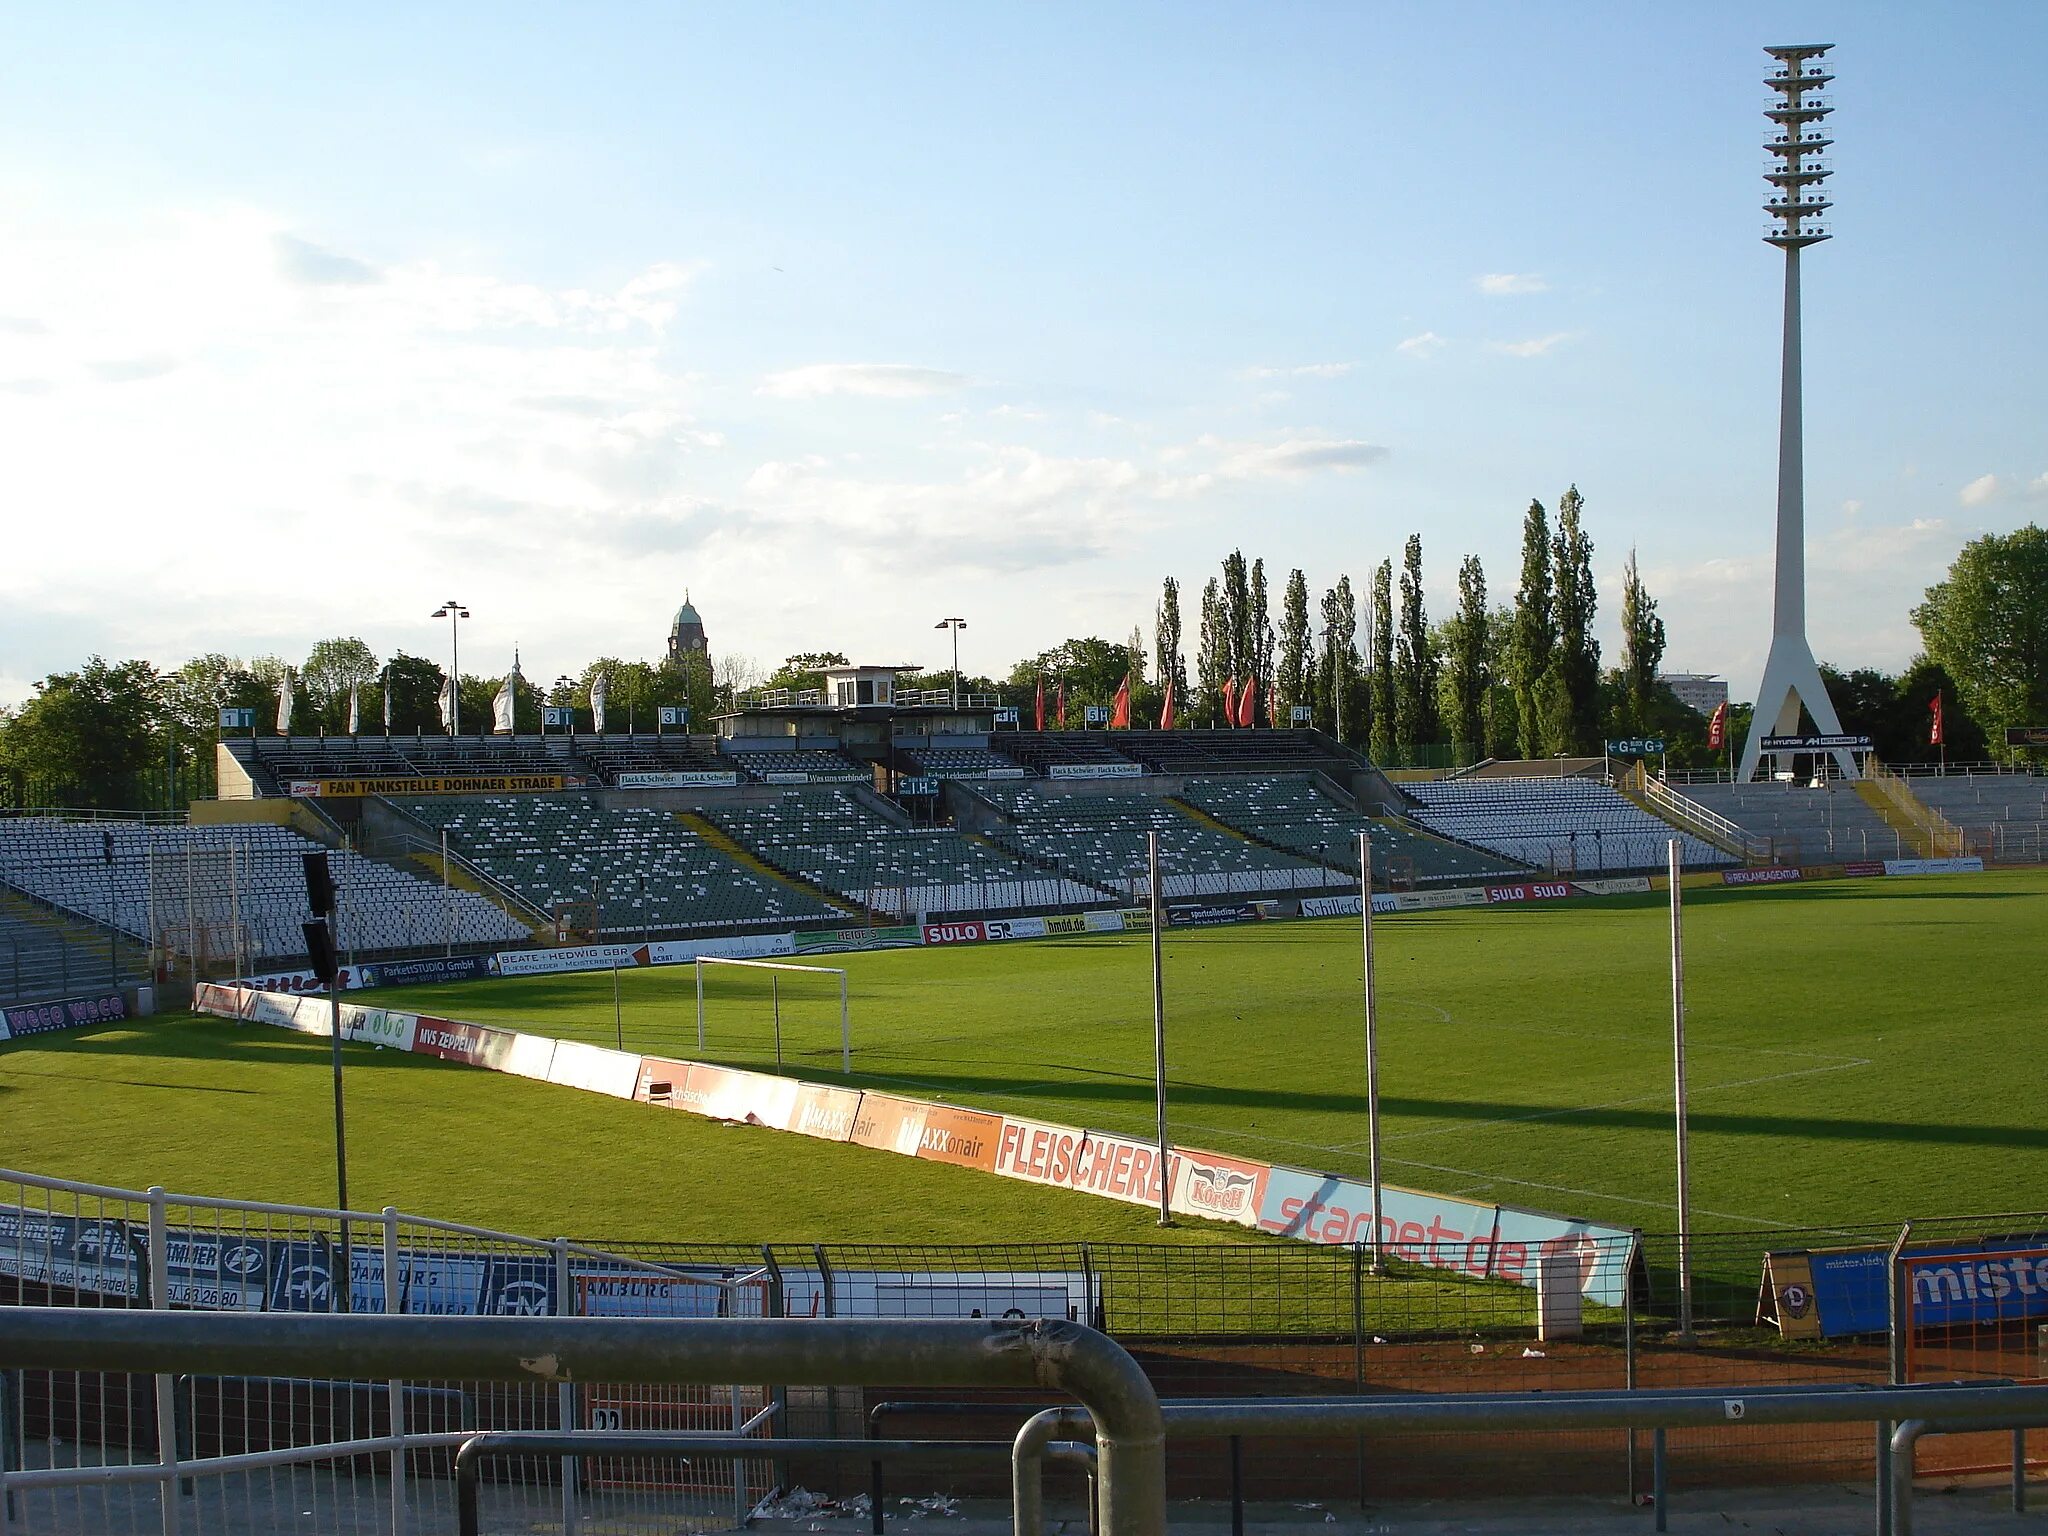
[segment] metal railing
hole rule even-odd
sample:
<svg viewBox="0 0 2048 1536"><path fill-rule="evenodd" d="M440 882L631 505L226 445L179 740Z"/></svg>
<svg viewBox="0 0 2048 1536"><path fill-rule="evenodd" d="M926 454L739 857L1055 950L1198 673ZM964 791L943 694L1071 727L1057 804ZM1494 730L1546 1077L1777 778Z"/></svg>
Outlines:
<svg viewBox="0 0 2048 1536"><path fill-rule="evenodd" d="M803 1381L832 1387L887 1381L909 1385L1047 1388L1072 1393L1089 1413L1095 1432L1102 1528L1110 1536L1165 1536L1164 1429L1159 1401L1140 1367L1120 1346L1086 1326L1067 1322L493 1318L187 1313L148 1316L117 1310L26 1307L0 1309L0 1361L11 1367L50 1371L155 1373L161 1398L177 1372L385 1380L426 1376L572 1388L576 1382L687 1383ZM123 1477L158 1480L167 1509L180 1468L175 1463L119 1470ZM11 1486L36 1474L7 1474ZM176 1536L175 1513L163 1523Z"/></svg>

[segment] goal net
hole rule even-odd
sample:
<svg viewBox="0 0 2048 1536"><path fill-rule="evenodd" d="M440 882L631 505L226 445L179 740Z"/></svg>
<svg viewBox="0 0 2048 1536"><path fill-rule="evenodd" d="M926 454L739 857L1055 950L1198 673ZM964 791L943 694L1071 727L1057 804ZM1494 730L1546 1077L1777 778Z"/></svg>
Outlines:
<svg viewBox="0 0 2048 1536"><path fill-rule="evenodd" d="M776 1069L829 1067L835 1054L842 1073L851 1073L851 1043L847 972L842 968L783 962L705 956L694 960L697 1051L708 1059L774 1065Z"/></svg>

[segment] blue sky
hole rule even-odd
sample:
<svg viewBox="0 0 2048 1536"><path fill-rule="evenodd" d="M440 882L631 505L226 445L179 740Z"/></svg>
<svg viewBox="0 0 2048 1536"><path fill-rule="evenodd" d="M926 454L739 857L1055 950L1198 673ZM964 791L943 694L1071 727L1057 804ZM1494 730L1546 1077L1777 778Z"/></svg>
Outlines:
<svg viewBox="0 0 2048 1536"><path fill-rule="evenodd" d="M1824 660L1898 667L1916 646L1906 611L1966 538L2048 513L2043 57L2048 10L2014 5L1890 6L948 6L463 8L44 8L14 15L0 83L0 703L91 650L174 662L203 649L292 657L334 632L438 657L446 637L425 615L452 591L474 610L464 660L549 677L596 654L651 654L688 587L720 652L768 665L797 649L939 664L937 617L964 614L969 669L997 669L1068 634L1147 631L1162 574L1195 587L1234 546L1324 587L1424 537L1432 612L1447 612L1458 559L1481 554L1500 600L1513 590L1521 509L1576 482L1586 498L1610 646L1620 566L1631 544L1666 612L1672 666L1725 672L1747 698L1767 641L1781 258L1761 241L1766 42L1835 41L1834 239L1806 259L1811 637Z"/></svg>

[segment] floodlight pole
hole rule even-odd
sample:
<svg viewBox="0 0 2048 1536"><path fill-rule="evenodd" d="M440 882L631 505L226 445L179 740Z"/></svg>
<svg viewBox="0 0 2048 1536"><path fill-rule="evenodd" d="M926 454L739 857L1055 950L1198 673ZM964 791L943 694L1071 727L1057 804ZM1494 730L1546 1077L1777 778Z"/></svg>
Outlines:
<svg viewBox="0 0 2048 1536"><path fill-rule="evenodd" d="M1147 833L1151 943L1153 1020L1154 1025L1156 1122L1159 1187L1159 1226L1171 1226L1171 1165L1169 1161L1168 1139L1162 933L1164 920L1159 853L1159 833L1155 830Z"/></svg>
<svg viewBox="0 0 2048 1536"><path fill-rule="evenodd" d="M934 627L940 629L949 629L951 633L953 653L951 707L956 711L959 707L960 677L959 658L959 631L965 627L966 622L964 618L950 617L941 620Z"/></svg>
<svg viewBox="0 0 2048 1536"><path fill-rule="evenodd" d="M1693 1278L1690 1260L1690 1218L1684 982L1682 926L1682 839L1671 838L1667 845L1670 909L1671 970L1672 985L1679 1295L1679 1334L1688 1341L1693 1337Z"/></svg>
<svg viewBox="0 0 2048 1536"><path fill-rule="evenodd" d="M1802 369L1800 261L1801 249L1830 237L1818 218L1831 206L1820 185L1832 172L1816 157L1829 146L1822 122L1832 109L1818 92L1834 78L1819 61L1832 44L1773 46L1764 50L1777 62L1765 81L1778 95L1765 114L1777 127L1765 147L1778 161L1764 177L1775 188L1764 208L1774 222L1763 238L1784 250L1785 262L1774 593L1772 639L1736 779L1747 783L1757 771L1767 735L1794 736L1800 731L1802 705L1822 734L1841 735L1841 724L1813 657L1805 622ZM1860 777L1849 748L1831 750L1844 778ZM1778 765L1790 766L1782 753Z"/></svg>
<svg viewBox="0 0 2048 1536"><path fill-rule="evenodd" d="M1367 1092L1369 1175L1372 1203L1371 1272L1375 1275L1383 1274L1381 1137L1377 1035L1376 983L1374 958L1371 852L1368 832L1358 833L1362 932L1362 980L1364 1009Z"/></svg>
<svg viewBox="0 0 2048 1536"><path fill-rule="evenodd" d="M459 620L470 616L468 610L456 600L450 599L432 614L433 618L447 617L451 624L451 668L450 719L449 732L451 737L460 737L459 703L460 699L459 642Z"/></svg>

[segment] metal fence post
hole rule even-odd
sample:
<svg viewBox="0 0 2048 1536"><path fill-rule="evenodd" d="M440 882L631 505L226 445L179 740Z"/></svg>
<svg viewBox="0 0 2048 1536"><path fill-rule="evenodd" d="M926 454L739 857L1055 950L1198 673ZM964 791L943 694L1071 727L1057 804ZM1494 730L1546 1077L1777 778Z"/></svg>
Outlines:
<svg viewBox="0 0 2048 1536"><path fill-rule="evenodd" d="M1354 1364L1354 1391L1362 1395L1365 1389L1365 1336L1363 1314L1363 1278L1366 1261L1364 1244L1355 1242L1350 1244L1352 1321ZM1355 1437L1355 1451L1357 1494L1360 1507L1364 1508L1367 1501L1367 1463L1365 1438L1362 1433ZM1374 1210L1374 1220L1377 1225L1378 1211Z"/></svg>
<svg viewBox="0 0 2048 1536"><path fill-rule="evenodd" d="M158 1373L153 1380L159 1460L163 1470L160 1486L161 1528L165 1536L178 1536L179 1518L176 1483L179 1460L176 1442L176 1396L174 1375ZM168 1311L167 1200L165 1188L153 1185L147 1192L149 1238L147 1260L149 1290L148 1305L151 1310Z"/></svg>
<svg viewBox="0 0 2048 1536"><path fill-rule="evenodd" d="M1642 1239L1639 1233L1632 1238L1629 1257L1624 1274L1624 1303L1623 1307L1625 1390L1632 1392L1638 1387L1638 1363L1637 1358L1633 1279ZM1637 1496L1638 1431L1631 1427L1627 1432L1627 1464L1625 1490L1630 1506L1634 1507Z"/></svg>
<svg viewBox="0 0 2048 1536"><path fill-rule="evenodd" d="M391 1536L405 1536L407 1525L407 1421L403 1380L393 1378L387 1382L389 1431L396 1443L390 1453L391 1507ZM403 1299L399 1274L398 1213L394 1207L383 1208L383 1266L384 1310L387 1314L400 1313Z"/></svg>
<svg viewBox="0 0 2048 1536"><path fill-rule="evenodd" d="M556 1316L577 1315L572 1296L568 1239L559 1237L552 1241L556 1295ZM569 1533L578 1530L578 1500L580 1476L580 1460L573 1456L564 1456L561 1463L563 1531ZM579 1424L578 1405L579 1386L575 1380L564 1379L558 1387L558 1412L564 1431L574 1430Z"/></svg>

